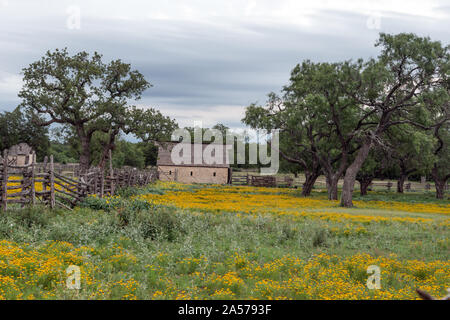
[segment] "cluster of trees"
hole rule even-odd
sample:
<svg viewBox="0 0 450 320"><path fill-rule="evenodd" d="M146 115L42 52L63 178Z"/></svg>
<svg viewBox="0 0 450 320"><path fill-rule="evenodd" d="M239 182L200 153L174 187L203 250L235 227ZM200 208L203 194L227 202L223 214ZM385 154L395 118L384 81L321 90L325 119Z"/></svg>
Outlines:
<svg viewBox="0 0 450 320"><path fill-rule="evenodd" d="M382 48L379 56L366 61L361 60L330 63L316 63L306 60L292 70L289 84L284 87L281 94L270 93L267 103L263 106L255 104L248 106L243 122L255 129L280 129L280 155L291 164L290 170L298 169L305 173L306 179L302 192L305 196L310 193L316 179L323 173L326 177L329 199L338 199L338 180L344 178L341 199L341 206L353 206L352 197L355 181L360 181L362 195L374 177L385 175L398 176L398 192L403 192L403 183L410 174L429 174L434 179L437 198L443 198L446 183L450 176L450 72L449 47L425 37L405 33L394 35L381 33L376 46Z"/></svg>
<svg viewBox="0 0 450 320"><path fill-rule="evenodd" d="M36 130L44 130L53 124L61 144L54 143L55 148L63 148L68 159L77 158L83 171L94 165L104 167L110 151L120 146L121 152L115 152L115 162L121 163L131 162L130 156L136 156L136 166L142 166L152 158L151 149L145 146L136 146L118 138L125 134L132 134L143 143L169 139L174 129L178 127L176 122L153 108L139 108L129 103L141 98L142 93L151 86L140 72L132 69L130 65L119 60L103 63L101 54L95 53L91 56L84 51L71 56L66 49L48 52L42 58L23 69L23 87L19 94L22 101L19 107ZM68 150L62 147L71 146Z"/></svg>
<svg viewBox="0 0 450 320"><path fill-rule="evenodd" d="M118 167L126 165L140 168L156 164L157 156L157 147L151 142L169 140L172 133L178 126L175 120L165 116L160 112L152 108L138 108L129 102L140 99L143 92L152 86L140 72L132 69L130 65L119 60L103 63L101 54L95 53L91 56L84 51L71 56L66 49L58 50L49 51L39 60L23 69L23 86L18 95L23 101L15 111L0 114L1 133L0 150L6 149L20 142L26 142L37 150L38 160L42 161L43 157L50 153L54 155L55 161L63 163L79 162L81 169L85 170L94 165L104 167L111 149L113 164ZM225 139L227 127L219 123L213 129L221 130ZM126 140L125 135L133 135L139 141L134 143ZM255 167L258 165L238 164L242 168ZM186 128L193 133L195 128ZM50 142L49 135L50 131L53 137ZM250 143L245 142L247 151Z"/></svg>
<svg viewBox="0 0 450 320"><path fill-rule="evenodd" d="M119 168L125 166L135 167L142 169L147 167L156 165L157 157L157 148L153 143L134 142L128 141L120 136L116 141L112 157L113 167ZM54 155L55 162L62 163L78 163L79 159L79 144L74 144L74 145L63 142L52 140L50 144L49 154ZM99 162L101 152L103 147L100 140L99 140L94 137L91 147L91 158L94 164Z"/></svg>
<svg viewBox="0 0 450 320"><path fill-rule="evenodd" d="M55 128L51 130L47 127L39 126L17 107L13 112L0 112L0 150L8 149L17 144L24 142L31 146L36 151L37 161L43 161L44 157L50 154L54 155L55 161L59 163L78 163L80 155L80 143L76 136L72 135L61 134L61 128ZM140 168L156 165L157 157L157 148L155 144L140 141L136 142L132 142L119 135L115 140L112 155L113 166L117 167L130 166ZM91 164L98 165L103 154L105 137L103 133L95 133L91 139L90 154ZM52 133L52 140L50 137L50 130Z"/></svg>
<svg viewBox="0 0 450 320"><path fill-rule="evenodd" d="M405 180L412 175L430 175L435 182L437 198L443 198L446 183L450 177L450 78L449 47L425 37L405 33L396 35L381 34L376 44L381 50L378 57L367 60L347 61L332 63L316 63L306 60L292 70L289 83L284 87L281 94L270 93L264 106L253 104L247 107L243 123L254 129L280 129L280 154L284 160L283 169L293 172L304 172L306 179L302 191L305 196L309 194L317 178L324 173L326 178L329 199L338 199L338 180L344 178L341 199L341 206L352 206L352 197L355 181L359 182L362 194L366 193L369 185L375 177L394 177L398 178L397 191L402 193ZM37 151L38 159L51 152L62 162L79 161L81 168L86 169L93 165L104 167L110 150L113 150L113 161L116 166L127 165L143 167L156 162L157 153L155 145L147 142L168 140L178 126L176 122L153 108L138 108L130 103L140 99L143 92L152 86L140 72L120 60L103 63L101 54L81 52L72 56L64 49L46 53L42 58L23 69L23 87L19 94L23 101L15 111L0 113L0 151L20 142L27 142ZM123 138L130 133L140 142L132 143ZM225 133L227 127L218 123L214 128ZM57 139L49 142L49 125ZM239 164L238 167L249 167L255 165ZM251 142L244 141L247 150Z"/></svg>

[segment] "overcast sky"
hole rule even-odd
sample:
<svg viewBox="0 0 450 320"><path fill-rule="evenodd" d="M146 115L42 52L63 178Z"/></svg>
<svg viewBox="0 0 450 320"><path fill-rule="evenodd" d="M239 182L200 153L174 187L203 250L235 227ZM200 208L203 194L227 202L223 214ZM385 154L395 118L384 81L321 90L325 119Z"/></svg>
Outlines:
<svg viewBox="0 0 450 320"><path fill-rule="evenodd" d="M39 58L48 50L67 47L73 53L82 50L103 53L105 61L120 58L142 72L153 87L147 90L138 105L158 108L165 114L177 119L181 126L192 126L194 121L201 121L207 126L220 122L234 128L243 126L240 122L246 106L253 102L263 103L270 91L278 91L288 82L290 69L306 58L315 61L336 61L377 56L377 50L373 45L380 32L396 33L413 32L450 44L450 1L435 0L377 1L311 0L307 1L291 0L215 1L211 0L183 1L130 0L122 1L90 0L86 1L42 0L0 0L0 111L12 110L20 103L17 94L21 87L21 69Z"/></svg>

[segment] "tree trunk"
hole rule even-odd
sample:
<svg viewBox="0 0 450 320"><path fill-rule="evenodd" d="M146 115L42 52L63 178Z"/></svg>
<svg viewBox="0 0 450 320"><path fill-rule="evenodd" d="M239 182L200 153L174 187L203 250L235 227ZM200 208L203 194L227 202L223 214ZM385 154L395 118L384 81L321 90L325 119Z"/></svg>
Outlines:
<svg viewBox="0 0 450 320"><path fill-rule="evenodd" d="M372 181L372 178L365 178L363 179L359 179L358 181L360 185L360 195L363 196L367 195L367 190L370 185Z"/></svg>
<svg viewBox="0 0 450 320"><path fill-rule="evenodd" d="M443 180L439 181L435 181L436 194L436 198L439 199L444 199L445 187L445 181L441 181Z"/></svg>
<svg viewBox="0 0 450 320"><path fill-rule="evenodd" d="M105 143L100 160L99 164L98 166L103 169L105 168L107 159L109 154L110 149L112 151L115 147L115 139L118 133L119 133L118 130L111 130L108 136L108 142Z"/></svg>
<svg viewBox="0 0 450 320"><path fill-rule="evenodd" d="M104 169L106 165L106 161L108 160L110 151L111 151L115 148L115 144L110 142L110 143L105 144L105 146L104 146L98 167Z"/></svg>
<svg viewBox="0 0 450 320"><path fill-rule="evenodd" d="M435 166L432 170L431 174L434 182L435 182L436 196L437 199L443 199L444 197L445 192L445 188L447 181L449 177L448 175L444 177L442 177L439 175L437 167Z"/></svg>
<svg viewBox="0 0 450 320"><path fill-rule="evenodd" d="M436 189L436 198L439 199L444 199L445 189L445 187L450 176L450 174L446 176L443 177L439 175L438 169L435 163L435 165L431 171L431 176L433 177L434 185Z"/></svg>
<svg viewBox="0 0 450 320"><path fill-rule="evenodd" d="M306 179L303 185L302 191L301 195L306 197L310 195L314 185L316 181L319 176L319 173L315 172L311 173L312 172L305 172L305 177Z"/></svg>
<svg viewBox="0 0 450 320"><path fill-rule="evenodd" d="M328 195L328 200L338 200L338 182L344 173L347 166L348 160L347 148L346 147L342 149L342 154L340 158L339 166L336 171L333 167L332 162L329 158L330 156L320 158L318 157L321 162L322 169L326 176L326 183Z"/></svg>
<svg viewBox="0 0 450 320"><path fill-rule="evenodd" d="M328 200L337 200L338 198L338 183L339 177L335 175L331 175L326 177L327 188L328 196Z"/></svg>
<svg viewBox="0 0 450 320"><path fill-rule="evenodd" d="M359 150L354 160L351 165L347 169L344 178L344 182L342 190L341 201L341 206L346 207L353 207L352 198L353 192L357 174L367 157L372 146L371 141L367 138Z"/></svg>
<svg viewBox="0 0 450 320"><path fill-rule="evenodd" d="M107 156L110 150L112 150L112 147L110 145L106 145L108 146L105 146L102 152L102 153L98 167L104 169L106 164Z"/></svg>
<svg viewBox="0 0 450 320"><path fill-rule="evenodd" d="M399 178L397 182L397 193L403 193L404 191L404 183L407 177L408 176L402 173Z"/></svg>
<svg viewBox="0 0 450 320"><path fill-rule="evenodd" d="M78 137L80 141L80 148L81 146L80 155L79 165L80 167L80 173L84 173L88 171L91 162L90 145L93 132L91 133L86 133L82 125L78 125L77 127L76 125L76 130Z"/></svg>
<svg viewBox="0 0 450 320"><path fill-rule="evenodd" d="M81 172L85 172L89 169L90 165L90 142L88 138L83 136L80 140L81 144L80 163L80 170Z"/></svg>

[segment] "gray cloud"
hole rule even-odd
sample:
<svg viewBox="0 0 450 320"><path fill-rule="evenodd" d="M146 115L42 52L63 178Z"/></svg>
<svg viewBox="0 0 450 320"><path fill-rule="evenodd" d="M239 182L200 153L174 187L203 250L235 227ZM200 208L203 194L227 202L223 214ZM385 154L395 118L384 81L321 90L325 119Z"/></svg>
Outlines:
<svg viewBox="0 0 450 320"><path fill-rule="evenodd" d="M421 2L413 1L417 8L403 13L396 7L374 7L364 2L351 2L355 7L337 7L335 2L322 1L322 6L297 6L298 2L281 1L278 6L271 2L253 3L231 2L232 6L214 5L210 2L190 1L175 5L137 2L129 0L126 7L122 4L100 6L102 2L70 1L12 1L6 6L0 6L0 43L2 47L0 54L0 110L10 110L18 104L17 92L20 88L20 70L42 56L46 51L67 46L72 53L81 50L102 52L106 60L119 58L130 63L145 75L154 87L146 91L138 105L158 107L165 113L180 120L181 125L189 125L195 120L203 120L208 126L219 121L234 127L241 126L240 121L245 106L254 101L264 102L266 94L271 91L277 91L288 81L290 69L306 58L316 61L335 61L376 56L378 51L373 45L378 36L378 32L415 32L448 43L450 26L443 2L435 1L427 8ZM81 10L81 29L71 31L66 27L67 7L78 3ZM380 18L380 29L368 29L367 20L372 14Z"/></svg>

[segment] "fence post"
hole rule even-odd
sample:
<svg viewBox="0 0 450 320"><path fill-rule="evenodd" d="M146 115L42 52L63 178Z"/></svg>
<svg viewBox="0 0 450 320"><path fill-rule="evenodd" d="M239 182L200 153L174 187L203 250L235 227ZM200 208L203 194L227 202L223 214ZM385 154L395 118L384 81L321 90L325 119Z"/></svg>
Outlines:
<svg viewBox="0 0 450 320"><path fill-rule="evenodd" d="M387 191L390 191L393 184L389 181L388 182L386 186L387 186Z"/></svg>
<svg viewBox="0 0 450 320"><path fill-rule="evenodd" d="M98 175L97 171L94 171L93 178L93 194L99 195L98 188Z"/></svg>
<svg viewBox="0 0 450 320"><path fill-rule="evenodd" d="M3 158L3 168L2 185L1 204L2 210L5 211L7 210L7 192L8 172L8 151L4 149Z"/></svg>
<svg viewBox="0 0 450 320"><path fill-rule="evenodd" d="M127 187L130 187L131 183L132 173L132 171L128 170L128 174Z"/></svg>
<svg viewBox="0 0 450 320"><path fill-rule="evenodd" d="M105 173L103 169L102 169L100 173L99 171L100 177L100 197L103 198L104 194L104 183L105 181L104 177Z"/></svg>
<svg viewBox="0 0 450 320"><path fill-rule="evenodd" d="M51 155L50 158L50 169L49 174L50 192L50 206L52 209L54 208L56 203L55 198L55 193L54 172L54 168L53 155Z"/></svg>
<svg viewBox="0 0 450 320"><path fill-rule="evenodd" d="M47 171L48 157L46 156L45 155L44 160L42 171L45 175L46 174L49 172ZM43 182L43 191L47 191L47 177L44 177ZM45 195L44 197L46 197Z"/></svg>
<svg viewBox="0 0 450 320"><path fill-rule="evenodd" d="M150 180L151 180L151 176L152 172L151 171L147 171L149 172L146 172L145 180L144 184L146 185L149 184Z"/></svg>
<svg viewBox="0 0 450 320"><path fill-rule="evenodd" d="M112 197L114 194L114 175L113 167L112 162L112 153L110 148L109 153L109 167L110 185L110 193Z"/></svg>
<svg viewBox="0 0 450 320"><path fill-rule="evenodd" d="M35 204L35 194L36 196L35 189L35 167L36 159L36 155L33 151L32 157L31 174L31 190L30 188L31 194L31 205L34 206Z"/></svg>

